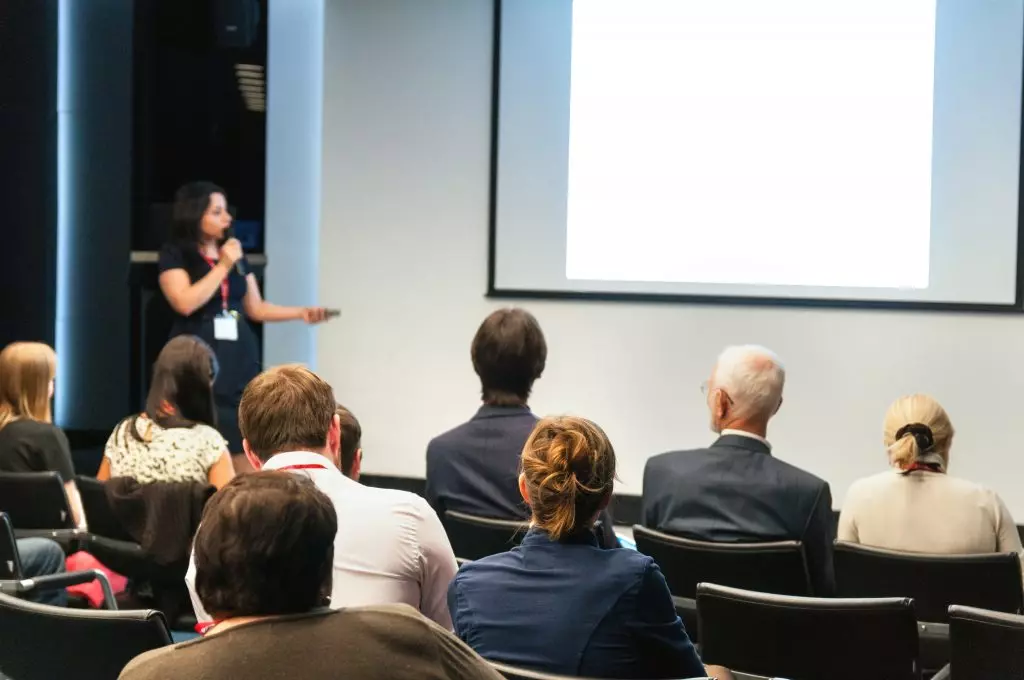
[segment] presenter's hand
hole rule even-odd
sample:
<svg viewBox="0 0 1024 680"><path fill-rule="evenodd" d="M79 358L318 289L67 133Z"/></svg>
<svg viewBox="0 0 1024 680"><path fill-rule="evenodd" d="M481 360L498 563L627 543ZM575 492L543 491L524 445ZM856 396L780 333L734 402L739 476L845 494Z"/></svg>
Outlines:
<svg viewBox="0 0 1024 680"><path fill-rule="evenodd" d="M308 307L302 309L302 320L308 324L317 324L323 322L327 319L327 309L322 307Z"/></svg>
<svg viewBox="0 0 1024 680"><path fill-rule="evenodd" d="M220 262L222 262L230 268L237 262L243 258L244 254L239 240L235 238L230 238L221 247L219 251Z"/></svg>

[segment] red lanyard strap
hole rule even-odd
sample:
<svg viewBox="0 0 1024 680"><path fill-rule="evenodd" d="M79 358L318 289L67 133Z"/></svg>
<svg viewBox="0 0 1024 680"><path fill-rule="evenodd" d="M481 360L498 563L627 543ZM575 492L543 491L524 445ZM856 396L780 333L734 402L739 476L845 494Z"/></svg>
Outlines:
<svg viewBox="0 0 1024 680"><path fill-rule="evenodd" d="M226 311L228 308L229 284L229 276L225 276L220 285L220 289L222 301L222 309ZM200 253L202 257L210 267L211 271L216 265L217 261L209 257L205 253Z"/></svg>
<svg viewBox="0 0 1024 680"><path fill-rule="evenodd" d="M312 464L299 464L281 467L282 468L276 468L281 471L299 470L314 469L319 469L324 470L329 469L325 465L317 463Z"/></svg>

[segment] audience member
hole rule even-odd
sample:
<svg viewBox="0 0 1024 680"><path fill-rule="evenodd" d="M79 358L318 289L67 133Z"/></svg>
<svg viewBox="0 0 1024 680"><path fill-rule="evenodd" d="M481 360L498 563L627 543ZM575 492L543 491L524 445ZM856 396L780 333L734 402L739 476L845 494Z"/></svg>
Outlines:
<svg viewBox="0 0 1024 680"><path fill-rule="evenodd" d="M1002 499L994 492L979 485L947 474L954 430L948 415L939 403L928 395L917 394L900 398L891 405L885 417L883 440L888 453L889 470L855 482L848 491L841 513L838 533L841 540L895 550L940 554L1012 552L1024 555L1016 525Z"/></svg>
<svg viewBox="0 0 1024 680"><path fill-rule="evenodd" d="M355 481L359 481L360 472L363 454L361 443L362 430L359 422L351 411L339 403L336 408L336 413L339 419L341 431L341 438L339 451L340 469L344 475Z"/></svg>
<svg viewBox="0 0 1024 680"><path fill-rule="evenodd" d="M600 549L590 527L612 496L616 454L601 428L582 418L566 417L541 419L526 444L521 457L520 494L532 511L531 527L519 547L463 565L449 588L448 599L456 634L487 659L527 669L576 676L623 678L686 678L706 676L704 668L676 613L665 579L651 558L629 549Z"/></svg>
<svg viewBox="0 0 1024 680"><path fill-rule="evenodd" d="M29 538L17 539L16 544L24 578L28 579L61 573L65 572L65 555L59 544L49 538ZM64 606L67 602L67 594L63 588L35 592L29 595L29 599L41 603L56 606Z"/></svg>
<svg viewBox="0 0 1024 680"><path fill-rule="evenodd" d="M835 533L829 484L815 476L775 457L767 436L768 423L781 406L785 374L781 361L768 350L753 346L728 347L719 358L709 380L703 387L711 417L711 429L720 435L710 448L666 453L650 458L644 469L642 522L649 528L694 539L717 542L803 541L813 594L827 596L834 592L832 545Z"/></svg>
<svg viewBox="0 0 1024 680"><path fill-rule="evenodd" d="M422 498L407 492L366 487L342 475L337 453L340 449L341 427L333 391L327 383L306 368L294 364L273 368L254 378L244 390L239 408L239 420L245 453L256 469L285 470L309 477L330 498L339 515L348 519L339 526L335 541L332 607L404 602L421 610L425 615L448 629L451 623L445 599L447 586L457 569L454 555L439 519ZM198 618L203 621L211 619L194 593L194 566L190 566L187 581ZM270 525L279 520L268 517ZM205 526L197 532L202 537Z"/></svg>
<svg viewBox="0 0 1024 680"><path fill-rule="evenodd" d="M538 420L527 404L534 383L542 374L546 365L547 347L542 330L533 315L523 309L511 308L494 311L483 321L472 342L471 356L474 369L480 379L483 405L469 421L433 439L427 446L426 498L440 517L448 509L481 517L509 520L526 520L531 516L518 491L519 460L524 445ZM605 512L602 517L602 545L616 545L610 517Z"/></svg>
<svg viewBox="0 0 1024 680"><path fill-rule="evenodd" d="M260 472L237 477L211 499L204 511L202 529L195 539L196 589L201 602L217 618L200 639L148 652L131 661L119 676L124 680L170 680L214 677L267 678L297 677L312 680L342 677L355 679L498 678L485 662L448 632L403 605L356 608L334 611L326 607L331 598L333 570L339 519L331 499L306 477L280 472ZM341 515L342 524L361 521L357 515Z"/></svg>
<svg viewBox="0 0 1024 680"><path fill-rule="evenodd" d="M474 370L480 379L483 405L469 421L433 439L427 449L426 498L441 517L447 509L483 517L502 519L528 519L529 511L520 498L517 484L520 453L538 420L527 404L534 383L544 372L547 354L546 341L537 320L524 309L500 309L490 314L479 327L472 342L471 355Z"/></svg>
<svg viewBox="0 0 1024 680"><path fill-rule="evenodd" d="M142 483L192 481L211 484L220 489L235 475L226 441L216 428L216 413L212 388L216 375L216 359L207 344L195 336L176 336L166 344L156 360L145 411L128 417L116 426L107 442L97 478L103 481L112 477L131 477Z"/></svg>
<svg viewBox="0 0 1024 680"><path fill-rule="evenodd" d="M52 348L42 343L30 342L14 342L0 351L0 472L28 472L57 471L61 476L74 522L80 528L86 528L86 519L75 481L75 474L68 441L63 432L52 423L51 401L54 393L54 382L56 374L56 355Z"/></svg>

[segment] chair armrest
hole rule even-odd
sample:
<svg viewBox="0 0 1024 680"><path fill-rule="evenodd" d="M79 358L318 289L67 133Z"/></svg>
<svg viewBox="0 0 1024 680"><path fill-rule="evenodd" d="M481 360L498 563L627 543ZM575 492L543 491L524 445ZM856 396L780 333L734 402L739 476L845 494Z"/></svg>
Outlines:
<svg viewBox="0 0 1024 680"><path fill-rule="evenodd" d="M58 543L67 554L75 552L81 549L81 543L88 537L89 533L87 530L72 528L67 528L63 529L27 529L29 530L15 529L15 538L48 538Z"/></svg>
<svg viewBox="0 0 1024 680"><path fill-rule="evenodd" d="M95 580L99 582L104 595L104 605L107 610L117 610L117 604L108 579L100 570L83 570L35 577L16 581L0 581L0 591L7 592L16 595L25 595L37 591L55 590L86 583Z"/></svg>

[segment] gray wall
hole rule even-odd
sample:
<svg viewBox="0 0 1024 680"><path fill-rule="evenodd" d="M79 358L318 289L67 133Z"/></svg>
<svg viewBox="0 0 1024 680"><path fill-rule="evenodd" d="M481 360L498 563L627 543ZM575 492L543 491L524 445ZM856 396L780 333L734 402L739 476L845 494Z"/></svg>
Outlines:
<svg viewBox="0 0 1024 680"><path fill-rule="evenodd" d="M483 316L500 303L486 300L492 3L480 0L332 0L326 4L324 56L323 148L319 291L321 298L344 307L346 316L320 330L317 365L363 422L366 472L422 476L428 438L468 418L478 406L477 382L469 360L469 342ZM531 402L538 413L576 413L592 418L607 430L619 455L620 493L639 493L643 463L649 455L673 448L705 445L712 439L700 388L718 352L727 343L759 342L773 348L786 360L789 376L786 400L770 432L778 456L830 480L837 506L852 480L885 469L881 421L892 399L915 390L932 393L946 405L959 432L952 453L952 473L989 485L1004 497L1019 521L1024 517L1023 395L1024 389L1024 322L1012 316L563 302L526 302L542 324L549 341L549 366Z"/></svg>

